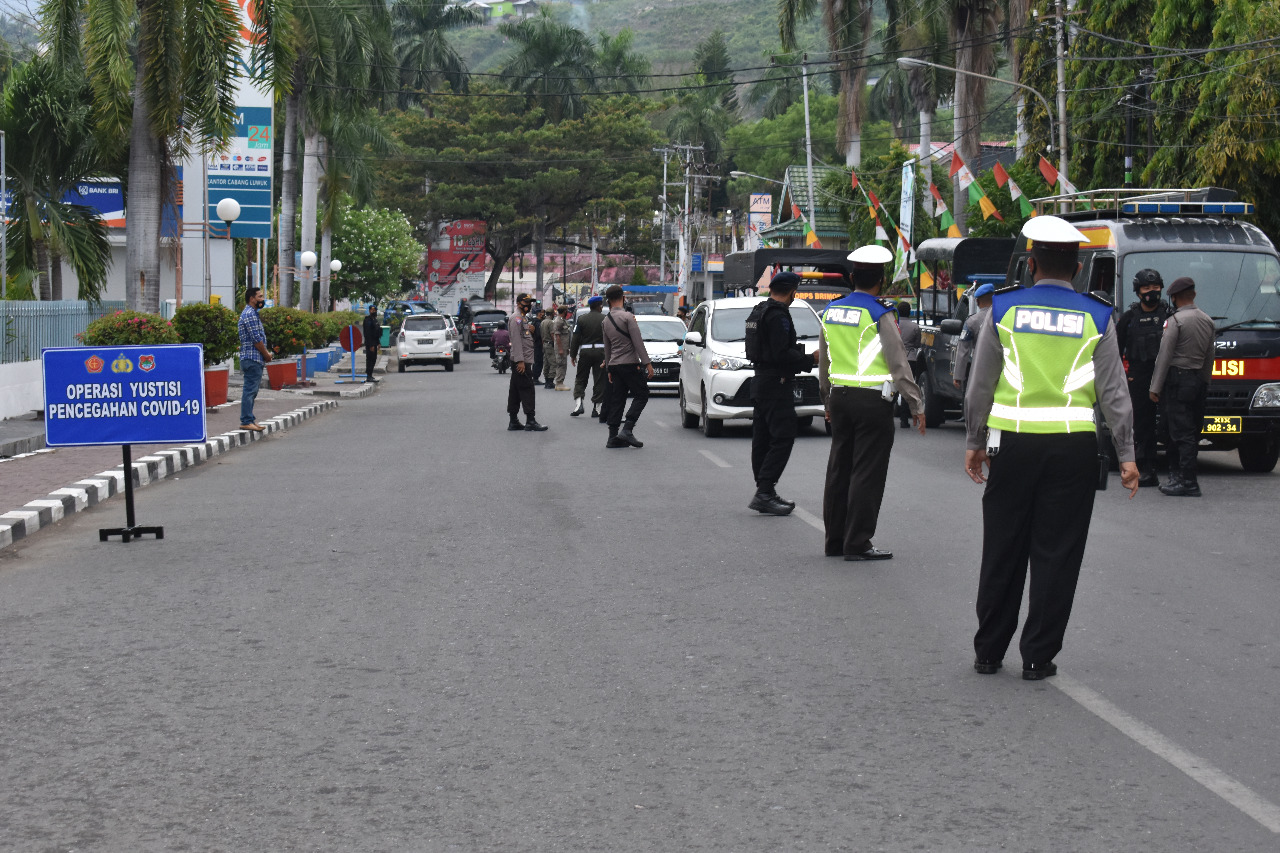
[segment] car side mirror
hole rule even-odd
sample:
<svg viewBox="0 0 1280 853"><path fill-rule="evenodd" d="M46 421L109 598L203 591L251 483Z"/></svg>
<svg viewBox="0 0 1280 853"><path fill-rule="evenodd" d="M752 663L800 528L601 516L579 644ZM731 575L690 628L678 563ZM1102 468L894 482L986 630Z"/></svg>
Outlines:
<svg viewBox="0 0 1280 853"><path fill-rule="evenodd" d="M963 330L963 324L959 319L949 318L941 322L939 328L941 333L951 335L959 335Z"/></svg>
<svg viewBox="0 0 1280 853"><path fill-rule="evenodd" d="M697 332L690 331L685 334L684 341L684 345L702 346L703 342L702 335Z"/></svg>

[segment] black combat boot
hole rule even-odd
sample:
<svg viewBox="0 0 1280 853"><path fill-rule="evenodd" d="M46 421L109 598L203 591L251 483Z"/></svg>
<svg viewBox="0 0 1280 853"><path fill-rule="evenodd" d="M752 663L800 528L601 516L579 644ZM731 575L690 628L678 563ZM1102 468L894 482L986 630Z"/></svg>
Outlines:
<svg viewBox="0 0 1280 853"><path fill-rule="evenodd" d="M508 431L524 431L525 427L519 420L517 416L512 415L509 422Z"/></svg>
<svg viewBox="0 0 1280 853"><path fill-rule="evenodd" d="M641 448L645 445L633 435L633 430L634 424L625 422L618 436L618 438L627 444L636 448Z"/></svg>
<svg viewBox="0 0 1280 853"><path fill-rule="evenodd" d="M599 419L600 417L599 407L594 404L591 413L591 417Z"/></svg>
<svg viewBox="0 0 1280 853"><path fill-rule="evenodd" d="M610 427L609 436L606 443L606 448L614 449L617 448L625 448L631 445L621 438L615 428Z"/></svg>
<svg viewBox="0 0 1280 853"><path fill-rule="evenodd" d="M576 404L570 415L576 417L582 415L584 411L584 398L577 398Z"/></svg>
<svg viewBox="0 0 1280 853"><path fill-rule="evenodd" d="M530 416L524 427L525 431L545 431L549 428L536 421L534 417Z"/></svg>
<svg viewBox="0 0 1280 853"><path fill-rule="evenodd" d="M784 501L772 490L759 490L754 496L748 508L759 512L779 516L784 516L790 514L794 508L794 504Z"/></svg>

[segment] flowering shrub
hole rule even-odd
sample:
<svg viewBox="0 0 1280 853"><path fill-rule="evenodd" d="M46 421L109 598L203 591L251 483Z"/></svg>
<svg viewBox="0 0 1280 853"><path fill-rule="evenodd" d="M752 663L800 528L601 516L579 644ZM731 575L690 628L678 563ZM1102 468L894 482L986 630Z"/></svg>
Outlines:
<svg viewBox="0 0 1280 853"><path fill-rule="evenodd" d="M114 346L137 345L177 344L184 342L171 322L164 320L160 315L126 310L122 310L92 321L84 332L76 335L77 340L89 346Z"/></svg>
<svg viewBox="0 0 1280 853"><path fill-rule="evenodd" d="M259 314L267 339L267 345L274 357L299 354L307 347L313 348L322 346L326 343L324 322L315 314L281 306L259 310Z"/></svg>
<svg viewBox="0 0 1280 853"><path fill-rule="evenodd" d="M237 328L237 316L226 307L220 304L193 303L182 306L175 313L172 323L184 343L198 343L203 345L204 363L207 367L228 359L239 350L239 338Z"/></svg>

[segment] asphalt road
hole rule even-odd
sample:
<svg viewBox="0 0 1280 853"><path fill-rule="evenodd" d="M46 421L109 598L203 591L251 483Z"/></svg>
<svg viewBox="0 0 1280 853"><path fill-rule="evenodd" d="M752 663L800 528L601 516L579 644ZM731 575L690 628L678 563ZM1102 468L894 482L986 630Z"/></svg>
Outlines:
<svg viewBox="0 0 1280 853"><path fill-rule="evenodd" d="M506 384L477 353L449 375L436 368L389 376L378 395L138 493L139 524L165 524L166 540L99 544L95 530L122 522L120 500L73 517L0 558L0 849L138 851L776 851L780 850L1271 851L1280 847L1275 511L1280 475L1243 475L1233 460L1206 463L1202 500L1102 493L1058 679L1021 682L1014 647L1010 670L984 678L971 670L981 491L963 475L960 428L898 435L877 544L897 554L886 564L849 564L823 557L817 521L828 440L816 430L800 440L780 489L808 512L781 519L752 513L747 430L712 441L679 426L674 399L653 399L637 430L645 449L605 450L602 425L568 416L570 394L538 391L543 434L505 432Z"/></svg>

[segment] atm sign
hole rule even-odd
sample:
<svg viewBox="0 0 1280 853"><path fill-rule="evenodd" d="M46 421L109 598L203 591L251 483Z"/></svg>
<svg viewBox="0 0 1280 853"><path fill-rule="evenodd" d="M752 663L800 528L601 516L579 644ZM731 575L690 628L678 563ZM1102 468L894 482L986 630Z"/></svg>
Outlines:
<svg viewBox="0 0 1280 853"><path fill-rule="evenodd" d="M1264 380L1280 380L1280 357L1263 359L1215 359L1212 372L1213 378Z"/></svg>

